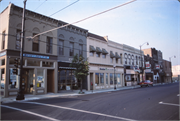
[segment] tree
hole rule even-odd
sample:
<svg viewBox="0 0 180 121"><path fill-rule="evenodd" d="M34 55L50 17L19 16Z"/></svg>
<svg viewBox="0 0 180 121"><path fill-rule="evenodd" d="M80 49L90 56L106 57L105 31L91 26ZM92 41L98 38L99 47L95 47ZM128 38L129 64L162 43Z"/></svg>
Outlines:
<svg viewBox="0 0 180 121"><path fill-rule="evenodd" d="M77 80L80 80L81 84L81 89L80 93L84 93L82 91L82 84L83 78L84 80L86 76L90 74L88 73L89 71L89 65L88 60L81 56L79 56L79 58L77 53L73 58L72 63L71 62L70 67L72 67L76 68L74 72L74 74Z"/></svg>

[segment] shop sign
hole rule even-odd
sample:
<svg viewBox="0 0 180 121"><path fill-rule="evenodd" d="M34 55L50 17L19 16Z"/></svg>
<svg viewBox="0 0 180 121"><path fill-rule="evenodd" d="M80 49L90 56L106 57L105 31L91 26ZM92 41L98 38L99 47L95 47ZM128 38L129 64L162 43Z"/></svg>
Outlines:
<svg viewBox="0 0 180 121"><path fill-rule="evenodd" d="M6 79L5 78L5 74L2 74L2 80Z"/></svg>
<svg viewBox="0 0 180 121"><path fill-rule="evenodd" d="M70 86L66 86L66 90L70 90Z"/></svg>
<svg viewBox="0 0 180 121"><path fill-rule="evenodd" d="M2 52L1 54L0 52L0 57L6 55L6 52Z"/></svg>
<svg viewBox="0 0 180 121"><path fill-rule="evenodd" d="M146 62L146 68L150 68L151 66L152 65L148 62L150 61Z"/></svg>
<svg viewBox="0 0 180 121"><path fill-rule="evenodd" d="M151 69L145 69L145 70L146 73L150 73L151 71Z"/></svg>
<svg viewBox="0 0 180 121"><path fill-rule="evenodd" d="M140 70L138 66L134 66L134 71L139 72L140 74Z"/></svg>
<svg viewBox="0 0 180 121"><path fill-rule="evenodd" d="M134 70L130 70L126 69L126 74L135 74L135 71Z"/></svg>
<svg viewBox="0 0 180 121"><path fill-rule="evenodd" d="M43 76L37 76L37 81L43 81Z"/></svg>
<svg viewBox="0 0 180 121"><path fill-rule="evenodd" d="M154 80L158 80L157 79L159 76L158 72L155 76L154 74Z"/></svg>
<svg viewBox="0 0 180 121"><path fill-rule="evenodd" d="M38 55L30 54L23 54L24 57L28 57L37 58L45 59L49 59L49 56Z"/></svg>
<svg viewBox="0 0 180 121"><path fill-rule="evenodd" d="M114 71L114 69L112 68L99 68L99 70L105 70L110 71ZM115 70L116 72L116 69Z"/></svg>
<svg viewBox="0 0 180 121"><path fill-rule="evenodd" d="M160 65L156 65L156 69L160 69Z"/></svg>

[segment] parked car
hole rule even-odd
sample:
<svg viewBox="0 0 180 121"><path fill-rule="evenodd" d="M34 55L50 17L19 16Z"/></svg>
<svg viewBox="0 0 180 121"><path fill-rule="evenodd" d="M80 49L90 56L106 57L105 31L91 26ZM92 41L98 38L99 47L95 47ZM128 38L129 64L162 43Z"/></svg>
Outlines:
<svg viewBox="0 0 180 121"><path fill-rule="evenodd" d="M146 80L141 82L138 84L142 87L143 86L149 86L147 87L152 86L153 86L153 82L150 81L150 80Z"/></svg>

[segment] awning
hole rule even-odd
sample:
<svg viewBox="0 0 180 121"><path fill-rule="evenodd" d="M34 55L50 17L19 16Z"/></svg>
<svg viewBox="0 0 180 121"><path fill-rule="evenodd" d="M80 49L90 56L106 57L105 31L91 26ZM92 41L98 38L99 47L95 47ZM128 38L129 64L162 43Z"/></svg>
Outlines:
<svg viewBox="0 0 180 121"><path fill-rule="evenodd" d="M96 47L96 52L98 53L102 53L102 50L98 47Z"/></svg>
<svg viewBox="0 0 180 121"><path fill-rule="evenodd" d="M115 56L111 50L110 52L110 57L112 58L116 57Z"/></svg>
<svg viewBox="0 0 180 121"><path fill-rule="evenodd" d="M117 58L121 58L116 51L115 56Z"/></svg>
<svg viewBox="0 0 180 121"><path fill-rule="evenodd" d="M69 67L59 67L59 69L70 70L75 70L77 68Z"/></svg>
<svg viewBox="0 0 180 121"><path fill-rule="evenodd" d="M102 53L104 54L108 54L108 53L103 47L102 49Z"/></svg>
<svg viewBox="0 0 180 121"><path fill-rule="evenodd" d="M95 50L94 46L90 45L90 52L96 52L96 48Z"/></svg>

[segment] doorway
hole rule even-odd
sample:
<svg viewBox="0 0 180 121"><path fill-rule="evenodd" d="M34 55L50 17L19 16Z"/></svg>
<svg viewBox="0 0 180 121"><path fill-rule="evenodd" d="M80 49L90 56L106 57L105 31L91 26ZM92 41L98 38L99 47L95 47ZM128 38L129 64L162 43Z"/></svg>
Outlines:
<svg viewBox="0 0 180 121"><path fill-rule="evenodd" d="M32 94L33 92L33 78L34 70L32 69L23 69L22 74L22 88L24 89L24 93L27 94Z"/></svg>
<svg viewBox="0 0 180 121"><path fill-rule="evenodd" d="M54 84L54 70L47 70L47 92L53 92L54 93L55 92L54 89L55 91L54 87L55 89Z"/></svg>

